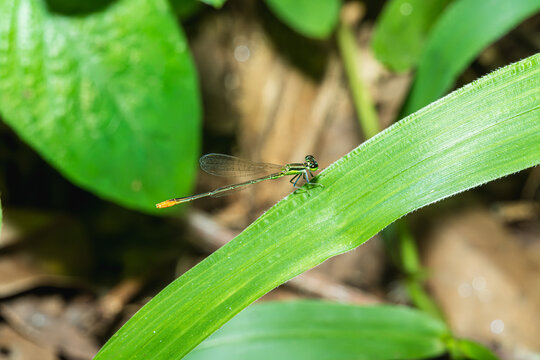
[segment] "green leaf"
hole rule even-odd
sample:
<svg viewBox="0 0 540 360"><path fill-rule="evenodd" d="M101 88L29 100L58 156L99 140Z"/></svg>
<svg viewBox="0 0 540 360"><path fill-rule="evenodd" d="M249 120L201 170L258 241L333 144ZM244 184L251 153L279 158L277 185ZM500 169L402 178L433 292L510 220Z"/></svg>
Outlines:
<svg viewBox="0 0 540 360"><path fill-rule="evenodd" d="M461 339L462 340L458 340L457 345L459 352L466 356L467 359L478 360L496 360L499 358L494 355L491 351L482 345L475 342L469 340L465 340Z"/></svg>
<svg viewBox="0 0 540 360"><path fill-rule="evenodd" d="M85 1L63 0L45 0L47 7L50 11L63 14L76 15L83 15L102 10L107 6L111 4L115 0L101 0Z"/></svg>
<svg viewBox="0 0 540 360"><path fill-rule="evenodd" d="M142 210L154 210L154 204L175 195L189 193L195 173L199 147L199 128L200 108L195 70L184 36L179 29L164 0L123 0L115 2L103 12L83 17L70 17L49 13L43 0L5 0L0 3L0 110L5 121L29 144L71 181L105 198L126 206Z"/></svg>
<svg viewBox="0 0 540 360"><path fill-rule="evenodd" d="M279 19L299 33L307 37L321 39L328 37L335 28L339 18L341 0L320 0L316 1L308 0L266 0L267 5L275 14Z"/></svg>
<svg viewBox="0 0 540 360"><path fill-rule="evenodd" d="M360 359L406 359L438 356L445 352L445 344L443 339L448 332L444 324L419 311L399 306L376 306L362 307L351 305L311 301L294 301L257 304L248 308L207 339L184 358L191 360L219 359L224 360L248 359L271 360L277 359L286 360L309 359L313 360Z"/></svg>
<svg viewBox="0 0 540 360"><path fill-rule="evenodd" d="M519 1L497 0L482 1L472 0L455 0L447 9L434 27L420 59L412 90L404 108L404 114L410 114L442 96L453 84L455 80L470 63L490 44L498 39L529 16L540 10L540 0L523 0Z"/></svg>
<svg viewBox="0 0 540 360"><path fill-rule="evenodd" d="M329 258L357 247L393 221L414 210L483 183L538 164L540 158L540 54L494 72L415 113L375 136L327 168L314 180L323 185L296 191L274 206L238 236L164 289L127 322L102 348L96 359L177 359L182 357L236 314L265 293Z"/></svg>
<svg viewBox="0 0 540 360"><path fill-rule="evenodd" d="M212 6L216 8L221 8L225 2L227 0L199 0L202 2Z"/></svg>
<svg viewBox="0 0 540 360"><path fill-rule="evenodd" d="M430 1L420 0L393 0L387 2L377 22L374 32L372 43L372 47L375 54L379 61L392 70L400 72L408 70L416 66L420 58L421 53L431 28L450 0L434 0Z"/></svg>
<svg viewBox="0 0 540 360"><path fill-rule="evenodd" d="M193 16L198 12L205 8L202 2L198 0L169 0L171 7L174 12L178 17L178 18L182 20L187 19Z"/></svg>

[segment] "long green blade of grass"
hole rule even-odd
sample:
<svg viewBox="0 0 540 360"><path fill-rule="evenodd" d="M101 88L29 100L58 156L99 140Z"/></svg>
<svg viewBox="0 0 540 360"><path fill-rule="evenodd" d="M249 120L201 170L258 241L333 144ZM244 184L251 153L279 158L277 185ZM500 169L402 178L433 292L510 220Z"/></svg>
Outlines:
<svg viewBox="0 0 540 360"><path fill-rule="evenodd" d="M229 360L246 359L269 360L293 360L308 359L312 360L365 359L417 359L442 355L446 351L445 338L450 337L444 323L420 311L399 306L360 306L314 301L295 301L257 304L248 308L203 342L184 359L193 360Z"/></svg>
<svg viewBox="0 0 540 360"><path fill-rule="evenodd" d="M525 19L540 10L540 0L530 0L511 1L503 0L487 0L483 1L471 0L455 0L445 11L434 26L420 58L412 89L404 108L403 114L408 115L444 95L452 86L455 80L461 73L487 46L501 37Z"/></svg>
<svg viewBox="0 0 540 360"><path fill-rule="evenodd" d="M540 160L540 55L536 55L490 74L407 117L363 144L324 170L315 180L322 185L291 194L268 211L236 238L193 268L158 294L115 334L97 355L97 359L179 359L248 305L268 291L329 258L357 247L393 221L414 210L483 183L538 164Z"/></svg>

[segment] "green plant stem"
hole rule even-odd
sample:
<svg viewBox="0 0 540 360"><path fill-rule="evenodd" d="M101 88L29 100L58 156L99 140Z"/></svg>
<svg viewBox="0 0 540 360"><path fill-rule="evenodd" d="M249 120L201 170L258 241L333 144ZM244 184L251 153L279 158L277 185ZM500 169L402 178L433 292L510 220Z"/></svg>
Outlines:
<svg viewBox="0 0 540 360"><path fill-rule="evenodd" d="M348 25L341 23L338 28L337 33L337 42L348 80L352 95L353 101L364 137L368 139L380 132L380 123L366 84L363 81L360 72L359 59L358 55L360 52L351 29Z"/></svg>
<svg viewBox="0 0 540 360"><path fill-rule="evenodd" d="M422 266L420 262L418 248L414 237L409 228L408 222L404 219L400 219L393 224L397 229L396 244L396 249L398 253L401 270L406 276L405 284L407 292L414 306L444 321L445 319L435 300L426 292L423 285L425 277L426 271Z"/></svg>

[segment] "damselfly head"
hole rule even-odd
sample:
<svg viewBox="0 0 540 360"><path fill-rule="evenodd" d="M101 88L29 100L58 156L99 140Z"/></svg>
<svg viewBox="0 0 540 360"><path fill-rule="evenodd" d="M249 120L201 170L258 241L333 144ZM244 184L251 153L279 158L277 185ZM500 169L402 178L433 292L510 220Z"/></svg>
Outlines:
<svg viewBox="0 0 540 360"><path fill-rule="evenodd" d="M305 158L306 164L308 167L310 171L316 171L318 168L318 164L315 158L311 155L307 155Z"/></svg>

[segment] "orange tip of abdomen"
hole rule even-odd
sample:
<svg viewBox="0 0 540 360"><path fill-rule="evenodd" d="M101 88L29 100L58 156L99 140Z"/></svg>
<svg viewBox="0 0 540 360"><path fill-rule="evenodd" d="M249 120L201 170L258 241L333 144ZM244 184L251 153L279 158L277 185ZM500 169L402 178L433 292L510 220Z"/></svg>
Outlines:
<svg viewBox="0 0 540 360"><path fill-rule="evenodd" d="M167 200L156 204L156 208L165 208L173 206L179 203L176 200L172 199L171 200Z"/></svg>

